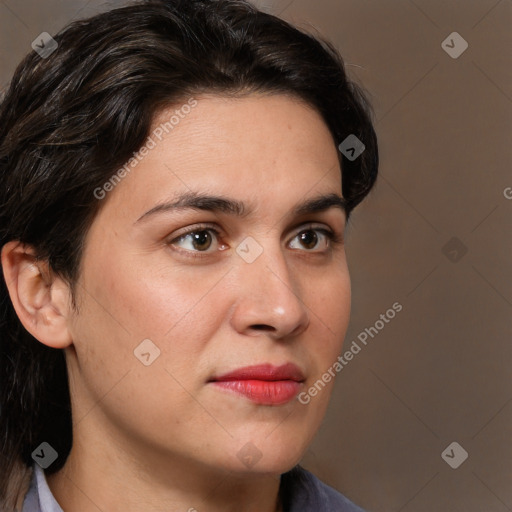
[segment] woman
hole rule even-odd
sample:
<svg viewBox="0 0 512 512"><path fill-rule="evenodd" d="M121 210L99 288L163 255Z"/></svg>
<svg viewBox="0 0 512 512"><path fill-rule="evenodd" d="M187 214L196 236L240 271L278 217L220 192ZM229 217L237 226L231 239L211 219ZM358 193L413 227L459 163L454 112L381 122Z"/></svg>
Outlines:
<svg viewBox="0 0 512 512"><path fill-rule="evenodd" d="M343 63L334 48L239 0L153 0L134 4L74 23L51 40L38 45L52 51L32 53L20 64L0 108L0 241L2 266L0 363L1 510L86 512L93 511L355 511L361 509L297 465L324 417L333 383L331 369L342 346L350 311L350 282L342 238L351 211L367 195L377 177L377 144L366 97L345 75Z"/></svg>

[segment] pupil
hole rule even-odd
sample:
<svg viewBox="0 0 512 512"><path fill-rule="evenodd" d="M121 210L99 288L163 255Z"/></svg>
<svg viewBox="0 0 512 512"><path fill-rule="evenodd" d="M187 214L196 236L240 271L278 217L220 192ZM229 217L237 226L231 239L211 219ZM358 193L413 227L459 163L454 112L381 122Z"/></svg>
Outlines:
<svg viewBox="0 0 512 512"><path fill-rule="evenodd" d="M195 248L198 249L207 249L209 248L211 244L211 240L210 233L207 231L201 231L193 234L193 239L194 239L193 243Z"/></svg>
<svg viewBox="0 0 512 512"><path fill-rule="evenodd" d="M301 234L301 240L304 245L308 248L314 248L317 243L318 238L317 235L314 231L306 231Z"/></svg>

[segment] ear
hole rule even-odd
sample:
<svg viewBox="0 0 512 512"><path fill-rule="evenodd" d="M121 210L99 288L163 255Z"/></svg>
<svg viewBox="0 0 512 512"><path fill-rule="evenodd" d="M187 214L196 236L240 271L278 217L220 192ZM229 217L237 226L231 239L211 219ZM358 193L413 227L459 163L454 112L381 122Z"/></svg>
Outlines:
<svg viewBox="0 0 512 512"><path fill-rule="evenodd" d="M1 252L1 262L4 276L11 300L18 317L25 328L33 337L49 347L62 349L72 344L72 340L68 325L68 321L71 310L71 297L69 286L60 278L54 275L46 262L38 261L32 247L16 241L11 241L4 245Z"/></svg>

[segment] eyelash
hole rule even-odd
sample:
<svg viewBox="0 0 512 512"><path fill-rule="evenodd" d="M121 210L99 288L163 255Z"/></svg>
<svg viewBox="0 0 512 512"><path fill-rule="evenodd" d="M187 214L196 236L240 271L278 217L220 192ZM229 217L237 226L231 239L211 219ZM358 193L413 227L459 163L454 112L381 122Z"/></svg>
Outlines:
<svg viewBox="0 0 512 512"><path fill-rule="evenodd" d="M325 254L334 248L332 246L342 245L344 241L342 236L328 229L317 227L309 225L298 231L292 240L304 232L311 231L319 232L326 236L329 242L329 248L325 251L317 251L304 249L305 252L313 254ZM211 225L204 224L200 224L175 237L167 242L168 245L172 245L176 242L181 240L192 234L204 231L213 232L218 240L221 234L217 228ZM178 248L176 250L185 254L190 257L199 258L203 258L211 256L211 252L193 250Z"/></svg>

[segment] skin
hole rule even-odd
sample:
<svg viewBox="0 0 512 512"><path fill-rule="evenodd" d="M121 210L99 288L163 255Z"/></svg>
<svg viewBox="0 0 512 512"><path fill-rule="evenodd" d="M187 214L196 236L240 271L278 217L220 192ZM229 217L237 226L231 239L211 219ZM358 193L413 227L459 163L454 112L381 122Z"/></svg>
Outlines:
<svg viewBox="0 0 512 512"><path fill-rule="evenodd" d="M321 194L341 194L341 176L336 146L321 116L308 105L286 95L252 95L230 99L212 95L196 97L198 104L106 197L88 232L77 287L78 311L72 310L69 287L42 262L35 262L33 248L11 241L2 249L2 264L13 304L26 329L44 345L64 349L69 372L73 417L73 447L64 467L46 478L55 497L65 512L121 512L144 511L274 512L280 509L277 497L280 475L298 463L323 419L332 388L332 381L305 406L296 399L282 405L259 405L207 382L212 377L250 364L295 362L307 377L300 390L307 390L333 364L341 350L350 315L350 282L343 242L333 243L316 229L329 229L342 238L346 221L343 209L336 207L306 215L293 215L294 206ZM243 201L248 213L242 217L223 212L184 209L149 215L137 222L144 213L184 192L194 191ZM133 353L143 339L151 339L161 354L147 367ZM254 262L248 264L235 250L248 235L264 250ZM210 245L201 225L196 231L203 235L203 242L195 245L192 238L178 239L183 232L205 222L221 234L210 233ZM261 458L249 468L236 455L248 442L261 453ZM170 118L175 106L155 120L155 126ZM305 231L311 236L306 244L298 234Z"/></svg>

